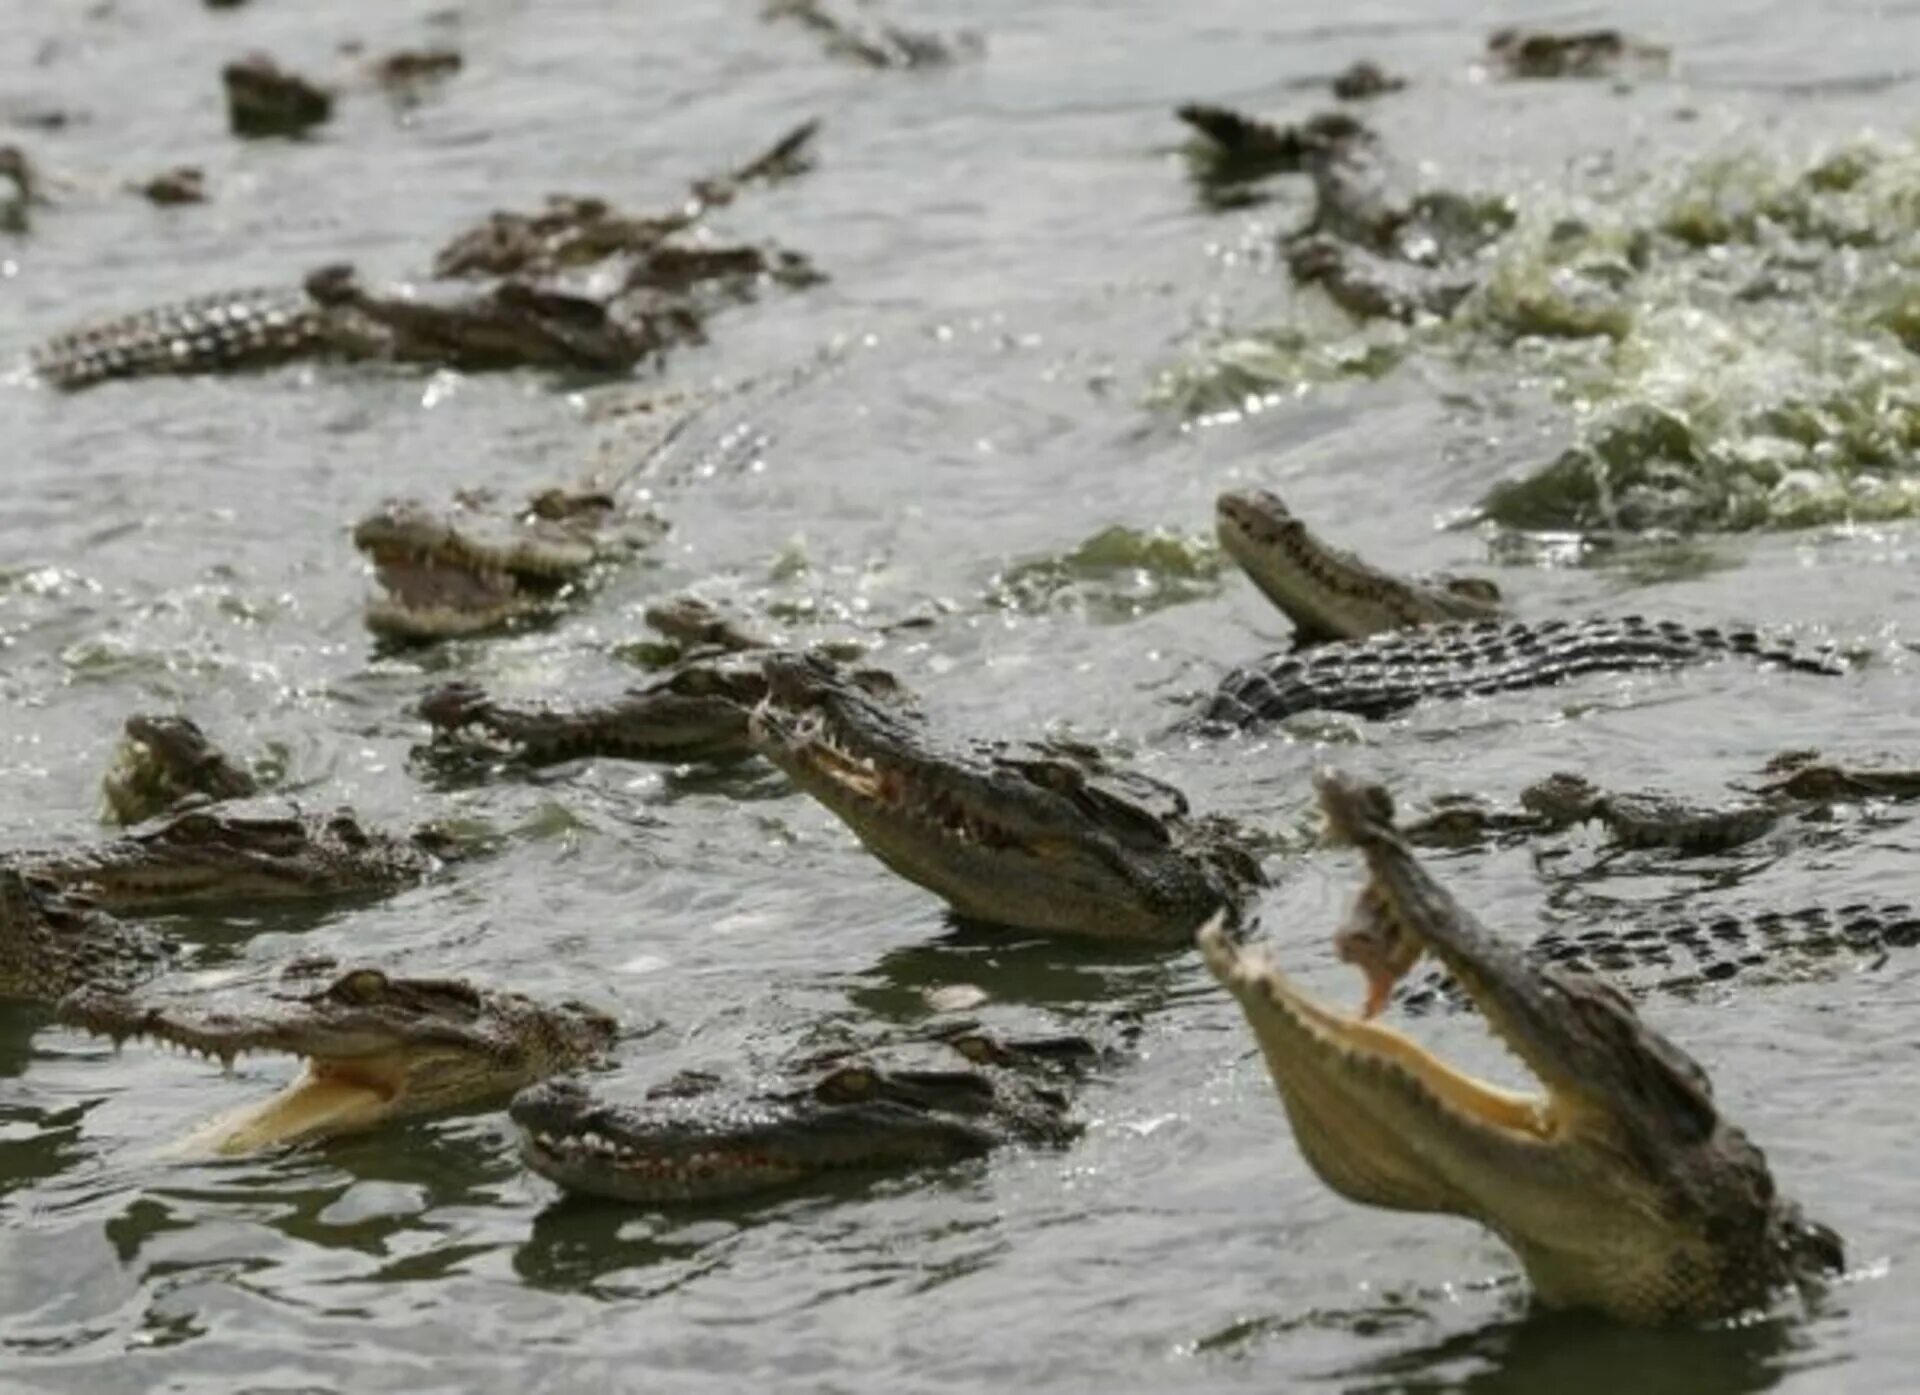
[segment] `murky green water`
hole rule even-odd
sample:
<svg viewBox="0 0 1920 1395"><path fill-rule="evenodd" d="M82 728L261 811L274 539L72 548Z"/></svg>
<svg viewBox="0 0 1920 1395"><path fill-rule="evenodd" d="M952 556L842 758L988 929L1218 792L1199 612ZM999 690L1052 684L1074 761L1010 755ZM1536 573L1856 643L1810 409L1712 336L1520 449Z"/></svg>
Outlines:
<svg viewBox="0 0 1920 1395"><path fill-rule="evenodd" d="M751 763L718 775L595 763L481 788L435 789L408 766L410 699L448 673L543 697L616 689L648 598L691 583L813 635L936 613L878 650L942 721L983 735L1065 731L1125 750L1205 807L1285 832L1308 824L1307 771L1330 757L1385 775L1407 800L1464 787L1503 797L1554 767L1706 796L1787 746L1912 758L1916 531L1901 520L1719 535L1589 568L1502 567L1499 580L1536 617L1601 608L1784 622L1864 647L1871 662L1840 684L1717 667L1201 747L1162 733L1229 666L1280 642L1285 624L1202 543L1220 487L1267 482L1344 541L1405 566L1487 566L1485 537L1434 525L1589 437L1594 418L1567 345L1398 343L1356 372L1339 318L1288 288L1270 242L1306 210L1304 185L1278 179L1251 208L1209 212L1189 182L1170 108L1195 97L1302 115L1323 99L1311 84L1366 54L1414 81L1371 113L1393 151L1453 186L1511 193L1523 212L1594 205L1593 223L1706 163L1756 159L1778 179L1869 138L1911 152L1920 10L1751 4L1584 13L1675 44L1678 73L1633 84L1484 84L1470 70L1489 15L1397 0L1318 17L1257 4L889 6L900 22L984 33L985 55L942 72L878 74L839 64L747 4L403 3L341 17L312 6L16 5L0 32L0 121L57 105L75 114L65 130L3 129L62 180L29 236L0 241L0 347L11 352L85 317L351 258L371 275L418 275L440 239L489 210L569 190L651 209L811 113L827 119L818 171L724 211L715 231L810 252L832 281L732 312L647 387L687 388L809 369L797 387L736 397L656 459L645 419L528 376L465 380L350 368L0 398L0 846L89 837L110 744L129 709L183 706L241 753L277 751L303 801L351 803L372 821L464 816L507 833L505 851L386 903L313 916L171 926L252 961L323 952L591 997L632 1024L613 1092L693 1067L764 1067L802 1036L924 1016L929 988L977 984L999 1024L1101 1026L1120 1007L1144 1013L1140 1050L1080 1096L1081 1142L845 1191L679 1215L568 1206L518 1167L505 1119L483 1113L278 1156L210 1165L160 1157L165 1141L280 1076L90 1043L18 1010L0 1015L0 1389L1279 1389L1902 1390L1920 1353L1910 1067L1920 968L1913 956L1696 1000L1654 999L1647 1014L1709 1065L1726 1106L1767 1148L1782 1184L1847 1236L1858 1271L1805 1309L1733 1329L1651 1335L1529 1315L1507 1253L1469 1225L1354 1208L1306 1173L1237 1014L1190 955L1150 960L953 933L932 899L888 876L828 817ZM551 630L381 657L362 629L350 520L391 493L537 485L643 464L634 482L675 525L670 540ZM1451 858L1445 874L1494 923L1521 934L1615 898L1758 907L1912 894L1916 833L1890 820L1704 862L1512 852ZM217 65L255 45L344 84L336 121L311 143L238 145L223 132ZM1355 872L1324 852L1282 863L1262 924L1311 986L1351 996L1326 947ZM1182 417L1155 386L1216 343L1266 338L1307 365ZM347 37L370 47L457 42L467 70L410 112L352 80ZM206 165L213 202L162 213L119 188L181 161ZM1883 406L1911 399L1915 357L1888 334ZM1729 359L1725 422L1746 421L1766 384ZM1419 1024L1447 1054L1488 1057L1470 1020ZM1875 268L1895 285L1918 266L1911 222ZM1821 355L1815 385L1860 385L1853 364Z"/></svg>

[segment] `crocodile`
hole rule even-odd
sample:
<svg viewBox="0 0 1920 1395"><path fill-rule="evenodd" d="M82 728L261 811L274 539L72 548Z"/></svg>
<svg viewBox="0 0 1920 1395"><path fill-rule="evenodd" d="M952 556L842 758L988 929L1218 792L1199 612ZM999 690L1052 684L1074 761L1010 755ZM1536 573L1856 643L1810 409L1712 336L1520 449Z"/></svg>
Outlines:
<svg viewBox="0 0 1920 1395"><path fill-rule="evenodd" d="M1456 978L1497 1037L1537 1079L1539 1093L1519 1095L1464 1074L1397 1031L1314 1003L1257 952L1236 943L1216 918L1198 934L1204 962L1242 1006L1305 1157L1327 1186L1363 1204L1468 1217L1487 1227L1514 1252L1540 1301L1547 1307L1591 1309L1623 1322L1648 1324L1725 1318L1760 1305L1775 1291L1842 1268L1842 1241L1778 1193L1762 1152L1718 1110L1704 1068L1639 1019L1625 997L1606 981L1532 961L1483 928L1419 863L1395 829L1390 796L1378 785L1323 771L1315 783L1333 838L1360 850L1370 873L1345 935L1370 941L1381 973L1391 977L1429 953Z"/></svg>
<svg viewBox="0 0 1920 1395"><path fill-rule="evenodd" d="M930 34L881 23L856 23L840 18L816 0L767 0L762 13L769 19L789 19L819 36L828 53L874 69L921 68L944 66L978 47L978 41L968 35L952 42Z"/></svg>
<svg viewBox="0 0 1920 1395"><path fill-rule="evenodd" d="M1435 809L1403 828L1402 836L1415 845L1457 846L1553 833L1580 823L1599 822L1615 844L1633 849L1667 848L1690 854L1725 852L1762 836L1788 817L1827 819L1839 804L1920 799L1920 771L1851 766L1823 760L1814 752L1795 750L1767 762L1764 782L1732 801L1718 804L1695 803L1656 793L1607 791L1576 772L1556 772L1522 789L1517 810L1498 810L1468 796L1438 799Z"/></svg>
<svg viewBox="0 0 1920 1395"><path fill-rule="evenodd" d="M31 208L48 202L40 192L38 176L32 163L20 146L0 144L0 178L13 186L13 191L0 201L0 232L23 233L29 230Z"/></svg>
<svg viewBox="0 0 1920 1395"><path fill-rule="evenodd" d="M371 1128L392 1120L455 1111L501 1100L545 1076L591 1064L612 1047L617 1027L607 1015L574 1000L549 1006L514 992L476 986L462 979L401 977L367 965L341 969L309 961L293 964L261 985L170 980L127 992L90 984L64 997L55 1010L57 1021L121 1043L131 1039L163 1043L219 1059L225 1066L249 1052L298 1056L305 1067L292 1083L263 1102L221 1116L194 1132L182 1150L229 1154Z"/></svg>
<svg viewBox="0 0 1920 1395"><path fill-rule="evenodd" d="M1669 48L1628 37L1614 28L1559 32L1503 27L1490 34L1485 51L1489 65L1506 77L1520 79L1584 78L1616 75L1631 67L1647 71L1663 71L1672 57Z"/></svg>
<svg viewBox="0 0 1920 1395"><path fill-rule="evenodd" d="M54 1003L75 990L94 984L109 990L127 990L163 971L174 960L174 943L140 925L119 921L84 897L0 861L0 1001Z"/></svg>
<svg viewBox="0 0 1920 1395"><path fill-rule="evenodd" d="M839 1057L791 1072L783 1086L745 1095L716 1093L711 1078L671 1082L638 1106L607 1103L574 1080L553 1079L519 1094L510 1107L528 1166L572 1193L639 1204L705 1202L791 1188L831 1177L902 1170L980 1156L1003 1144L1061 1145L1079 1134L1058 1084L1076 1059L1091 1055L1095 1048L1077 1037L1022 1044L967 1030L934 1043L944 1057L925 1065L866 1054Z"/></svg>
<svg viewBox="0 0 1920 1395"><path fill-rule="evenodd" d="M1291 619L1300 643L1349 639L1426 624L1492 619L1505 613L1500 592L1495 583L1474 577L1403 578L1374 567L1353 553L1328 546L1270 490L1236 490L1220 493L1216 502L1216 531L1223 549L1246 573L1259 590Z"/></svg>
<svg viewBox="0 0 1920 1395"><path fill-rule="evenodd" d="M123 737L102 783L107 814L114 823L137 824L192 804L247 798L259 793L260 783L252 773L237 766L211 742L199 725L184 716L135 714L125 720Z"/></svg>
<svg viewBox="0 0 1920 1395"><path fill-rule="evenodd" d="M459 495L450 509L437 510L413 500L392 501L362 518L353 529L354 546L371 560L384 594L368 602L364 621L378 634L389 638L423 641L481 633L548 616L591 584L597 564L623 555L662 531L657 517L627 512L611 494L593 489L574 491L552 488L534 495L521 510L505 512L491 493L473 490Z"/></svg>
<svg viewBox="0 0 1920 1395"><path fill-rule="evenodd" d="M1144 775L1112 769L1091 749L1061 742L1028 746L940 744L911 714L874 698L838 666L816 655L772 654L765 659L769 695L753 712L749 731L755 747L844 823L890 869L942 897L961 918L1024 930L1158 944L1185 944L1200 921L1223 907L1234 911L1263 879L1257 859L1222 819L1192 818L1180 792Z"/></svg>
<svg viewBox="0 0 1920 1395"><path fill-rule="evenodd" d="M1676 669L1733 654L1799 673L1838 677L1850 670L1846 659L1826 647L1804 650L1783 639L1744 629L1724 629L1628 616L1538 622L1483 620L1424 625L1414 629L1328 643L1300 653L1279 652L1230 673L1190 727L1206 735L1248 728L1313 711L1340 712L1381 719L1421 702L1556 685L1587 674Z"/></svg>
<svg viewBox="0 0 1920 1395"><path fill-rule="evenodd" d="M235 135L250 137L299 135L330 118L334 100L331 92L280 66L266 54L254 53L223 66L222 75L230 126Z"/></svg>
<svg viewBox="0 0 1920 1395"><path fill-rule="evenodd" d="M763 655L748 653L735 656L693 658L610 701L567 708L515 706L494 701L479 686L464 681L441 686L422 699L417 709L434 729L436 741L452 741L474 730L511 751L518 761L532 766L595 756L631 760L681 761L749 755L753 749L748 733L751 711L769 692ZM905 701L905 694L891 674L866 668L849 676L865 693L882 700Z"/></svg>
<svg viewBox="0 0 1920 1395"><path fill-rule="evenodd" d="M346 808L326 814L301 814L278 807L228 803L167 816L101 843L59 849L7 853L4 861L56 886L80 890L107 910L152 909L176 904L345 897L386 893L419 881L436 870L452 848L449 839L428 828L403 838L368 829Z"/></svg>

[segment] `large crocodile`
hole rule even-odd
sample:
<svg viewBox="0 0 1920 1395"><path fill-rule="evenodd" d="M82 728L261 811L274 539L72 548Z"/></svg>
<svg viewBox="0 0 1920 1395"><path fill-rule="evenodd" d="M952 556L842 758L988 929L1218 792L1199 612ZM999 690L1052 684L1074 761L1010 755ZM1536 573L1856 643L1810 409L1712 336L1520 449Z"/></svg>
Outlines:
<svg viewBox="0 0 1920 1395"><path fill-rule="evenodd" d="M1557 685L1586 674L1674 669L1732 655L1797 672L1827 676L1846 674L1849 662L1829 649L1800 650L1787 640L1744 629L1724 629L1628 616L1576 620L1451 622L1323 645L1301 653L1283 651L1231 672L1195 721L1198 731L1215 732L1251 727L1314 711L1342 712L1380 719L1422 702Z"/></svg>
<svg viewBox="0 0 1920 1395"><path fill-rule="evenodd" d="M8 852L0 861L57 886L84 891L91 900L110 910L148 909L188 902L337 898L384 893L415 883L436 870L452 848L450 841L428 827L404 838L369 829L347 808L324 814L301 814L276 805L226 804L216 807L189 809L99 843L48 850Z"/></svg>
<svg viewBox="0 0 1920 1395"><path fill-rule="evenodd" d="M376 968L297 965L263 985L171 980L126 993L89 985L65 997L55 1010L58 1021L119 1042L132 1039L166 1043L230 1063L252 1052L297 1056L305 1062L300 1077L265 1101L221 1116L196 1131L183 1146L192 1151L231 1153L365 1129L393 1120L493 1103L548 1075L589 1065L612 1045L616 1029L611 1018L577 1001L545 1005L514 992L477 987L463 980L391 976Z"/></svg>
<svg viewBox="0 0 1920 1395"><path fill-rule="evenodd" d="M1059 743L1031 746L944 746L907 712L877 700L833 663L812 655L773 654L765 660L769 694L752 716L754 746L840 819L892 870L941 896L962 918L1013 928L1148 943L1184 943L1201 920L1224 907L1234 912L1263 878L1257 860L1219 820L1191 817L1182 794L1155 779L1110 768L1090 749Z"/></svg>
<svg viewBox="0 0 1920 1395"><path fill-rule="evenodd" d="M1223 548L1270 601L1290 617L1301 643L1358 637L1425 624L1497 618L1504 612L1497 585L1476 577L1404 578L1372 566L1354 553L1328 546L1271 490L1235 490L1221 493L1216 500L1216 531Z"/></svg>
<svg viewBox="0 0 1920 1395"><path fill-rule="evenodd" d="M572 1193L652 1205L717 1200L795 1186L831 1176L901 1170L978 1156L1004 1143L1061 1144L1079 1133L1057 1084L1094 1047L1077 1037L1020 1043L969 1030L931 1044L936 1060L897 1061L868 1053L810 1064L782 1087L741 1096L718 1092L711 1080L670 1084L639 1105L608 1104L572 1080L552 1080L519 1094L510 1108L528 1165Z"/></svg>
<svg viewBox="0 0 1920 1395"><path fill-rule="evenodd" d="M1716 1107L1704 1069L1638 1018L1625 998L1605 981L1531 961L1486 931L1426 872L1396 832L1389 796L1380 787L1327 772L1315 782L1334 837L1361 850L1370 871L1346 935L1371 941L1379 971L1390 978L1429 952L1457 979L1498 1037L1538 1080L1540 1094L1518 1095L1464 1074L1397 1032L1314 1003L1257 954L1235 944L1218 920L1201 929L1200 944L1209 967L1239 1001L1256 1036L1305 1158L1328 1186L1366 1205L1467 1216L1488 1227L1514 1250L1540 1299L1549 1306L1588 1308L1634 1323L1722 1318L1762 1304L1772 1291L1842 1267L1842 1243L1777 1193L1763 1155Z"/></svg>
<svg viewBox="0 0 1920 1395"><path fill-rule="evenodd" d="M194 1149L231 1152L368 1127L392 1118L464 1107L502 1097L547 1074L587 1065L612 1043L612 1020L575 1002L546 1006L518 994L482 988L457 980L390 977L377 969L358 967L312 986L313 964L295 964L270 982L161 976L177 964L177 945L139 925L118 920L84 897L0 864L0 1010L9 1001L51 1005L57 1020L117 1040L152 1038L230 1061L248 1051L298 1055L307 1061L301 1079L263 1104L217 1120L188 1140Z"/></svg>
<svg viewBox="0 0 1920 1395"><path fill-rule="evenodd" d="M435 509L410 499L391 502L361 518L353 530L354 546L371 561L384 594L367 602L366 625L384 637L422 641L479 633L547 616L591 584L599 564L625 555L660 534L663 527L654 515L629 512L612 495L593 489L574 491L552 488L536 494L520 509L503 509L490 493L470 492L460 495L449 509Z"/></svg>

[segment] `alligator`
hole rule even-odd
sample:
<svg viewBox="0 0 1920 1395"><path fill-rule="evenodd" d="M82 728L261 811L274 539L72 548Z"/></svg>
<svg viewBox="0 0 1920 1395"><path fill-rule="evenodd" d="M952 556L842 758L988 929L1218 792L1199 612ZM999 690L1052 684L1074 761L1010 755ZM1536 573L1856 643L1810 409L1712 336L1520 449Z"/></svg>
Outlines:
<svg viewBox="0 0 1920 1395"><path fill-rule="evenodd" d="M199 725L184 716L135 714L125 720L123 737L101 785L109 820L128 825L141 823L189 805L245 798L259 793L260 783L252 773L237 766L210 741Z"/></svg>
<svg viewBox="0 0 1920 1395"><path fill-rule="evenodd" d="M303 961L260 983L169 981L127 992L89 984L61 999L56 1020L121 1044L130 1039L164 1043L218 1059L229 1068L237 1057L254 1052L298 1056L305 1062L301 1076L266 1101L217 1117L182 1144L184 1152L230 1154L371 1128L396 1119L448 1112L499 1101L547 1075L580 1068L600 1058L613 1044L617 1024L604 1014L575 1000L547 1006L517 993L475 986L463 980L391 976L378 968Z"/></svg>
<svg viewBox="0 0 1920 1395"><path fill-rule="evenodd" d="M1849 671L1848 661L1827 647L1802 651L1781 637L1628 616L1537 622L1483 620L1424 625L1411 630L1324 644L1301 653L1281 652L1231 672L1190 727L1205 735L1248 728L1313 711L1344 712L1367 718L1385 718L1421 702L1556 685L1586 674L1674 669L1734 654L1807 675L1839 676Z"/></svg>
<svg viewBox="0 0 1920 1395"><path fill-rule="evenodd" d="M449 510L435 510L414 500L392 501L361 519L354 528L353 543L373 564L384 595L367 603L364 621L380 636L422 641L475 634L546 617L591 584L597 564L622 556L663 531L657 517L627 512L610 494L592 489L574 492L555 488L536 494L518 512L502 513L493 494L481 491L462 492Z"/></svg>
<svg viewBox="0 0 1920 1395"><path fill-rule="evenodd" d="M159 908L176 904L345 897L386 893L419 881L437 869L453 849L449 839L429 828L403 838L368 829L346 808L327 814L302 814L279 807L228 803L218 807L194 808L133 829L121 837L94 844L53 850L11 852L0 860L52 885L83 891L94 902L112 911Z"/></svg>
<svg viewBox="0 0 1920 1395"><path fill-rule="evenodd" d="M942 897L963 919L1026 930L1160 944L1186 943L1199 922L1222 907L1234 912L1263 878L1257 860L1223 819L1190 817L1184 796L1159 780L1109 767L1089 748L1061 742L1024 746L939 744L912 715L874 698L842 669L819 656L776 653L764 659L769 694L751 715L750 736L757 749L848 826L870 851L895 872Z"/></svg>
<svg viewBox="0 0 1920 1395"><path fill-rule="evenodd" d="M931 1065L863 1054L807 1063L782 1087L741 1096L716 1093L710 1076L671 1082L637 1106L604 1102L574 1080L554 1079L520 1093L509 1108L529 1167L572 1193L639 1204L706 1202L798 1186L833 1176L897 1171L983 1155L1001 1144L1061 1145L1079 1134L1058 1083L1095 1049L1081 1038L1056 1038L1033 1042L1007 1041L967 1029L927 1044L942 1053Z"/></svg>
<svg viewBox="0 0 1920 1395"><path fill-rule="evenodd" d="M1774 758L1765 767L1766 780L1730 803L1699 804L1649 792L1610 793L1575 772L1556 772L1522 789L1516 810L1495 809L1470 796L1443 797L1430 812L1403 828L1402 836L1415 845L1454 847L1555 833L1579 823L1598 822L1617 845L1635 849L1666 848L1692 854L1724 852L1764 835L1788 817L1828 819L1837 805L1872 801L1920 799L1920 771L1849 766L1821 759L1815 751L1793 751Z"/></svg>
<svg viewBox="0 0 1920 1395"><path fill-rule="evenodd" d="M1374 973L1391 978L1429 953L1455 977L1496 1036L1538 1081L1539 1093L1519 1095L1464 1074L1396 1031L1310 1000L1257 952L1235 943L1217 917L1198 933L1203 958L1246 1014L1306 1161L1330 1188L1363 1204L1468 1217L1487 1227L1513 1251L1544 1306L1596 1310L1618 1321L1646 1324L1726 1318L1762 1304L1772 1292L1842 1268L1842 1241L1778 1194L1763 1154L1716 1107L1705 1070L1638 1018L1626 998L1606 981L1530 960L1483 928L1418 862L1395 828L1391 799L1382 787L1324 771L1315 782L1333 837L1363 853L1370 876L1342 938L1366 944Z"/></svg>
<svg viewBox="0 0 1920 1395"><path fill-rule="evenodd" d="M1401 578L1372 566L1355 554L1328 546L1270 490L1223 491L1216 501L1216 531L1222 547L1268 599L1291 618L1300 644L1351 638L1428 624L1494 619L1503 615L1502 597L1495 583L1474 577Z"/></svg>
<svg viewBox="0 0 1920 1395"><path fill-rule="evenodd" d="M565 709L515 706L494 701L477 685L463 681L438 687L421 700L417 710L433 727L436 741L456 740L475 730L512 753L522 764L539 765L590 757L673 762L749 755L754 750L748 736L750 712L768 695L764 656L692 657L661 676L610 701ZM848 676L863 692L879 700L904 703L908 699L895 678L880 669L861 669Z"/></svg>
<svg viewBox="0 0 1920 1395"><path fill-rule="evenodd" d="M1672 55L1668 48L1627 37L1618 30L1609 28L1561 33L1503 27L1490 34L1485 51L1490 66L1509 78L1530 79L1613 76L1630 67L1653 72L1665 69Z"/></svg>

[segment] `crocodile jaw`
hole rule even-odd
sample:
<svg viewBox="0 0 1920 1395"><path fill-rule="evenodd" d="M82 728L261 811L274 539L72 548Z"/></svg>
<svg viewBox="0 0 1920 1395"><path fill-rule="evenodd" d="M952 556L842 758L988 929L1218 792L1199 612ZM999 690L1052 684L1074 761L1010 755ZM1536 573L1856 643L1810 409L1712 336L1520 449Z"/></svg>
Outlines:
<svg viewBox="0 0 1920 1395"><path fill-rule="evenodd" d="M266 1100L229 1110L203 1123L168 1151L190 1156L233 1156L322 1136L366 1130L388 1121L402 1110L404 1083L358 1064L350 1068L308 1060L298 1077Z"/></svg>

